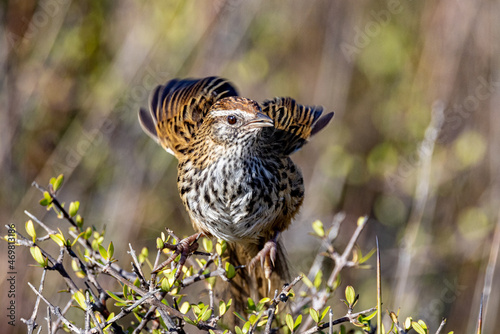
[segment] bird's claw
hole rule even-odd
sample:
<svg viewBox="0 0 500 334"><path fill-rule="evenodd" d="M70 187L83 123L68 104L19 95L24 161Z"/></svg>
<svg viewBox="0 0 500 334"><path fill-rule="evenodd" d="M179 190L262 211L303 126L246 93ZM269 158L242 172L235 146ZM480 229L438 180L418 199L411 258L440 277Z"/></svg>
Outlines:
<svg viewBox="0 0 500 334"><path fill-rule="evenodd" d="M251 271L254 268L257 262L260 260L261 266L264 270L264 272L266 279L270 279L275 263L277 251L277 246L276 237L267 241L264 246L258 253L250 262L248 266Z"/></svg>
<svg viewBox="0 0 500 334"><path fill-rule="evenodd" d="M176 267L177 270L175 276L175 280L179 279L183 267L189 255L194 252L198 249L199 245L197 241L201 235L201 233L197 233L181 240L175 245L166 243L165 242L164 247L169 249L173 251L167 260L157 266L153 271L153 273L157 273L160 271L172 262L180 255L180 258Z"/></svg>

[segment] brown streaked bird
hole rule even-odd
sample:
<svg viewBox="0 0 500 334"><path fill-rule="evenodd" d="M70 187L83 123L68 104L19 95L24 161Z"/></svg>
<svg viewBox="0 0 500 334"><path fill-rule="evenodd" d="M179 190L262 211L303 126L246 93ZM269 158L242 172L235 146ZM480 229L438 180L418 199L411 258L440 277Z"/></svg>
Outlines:
<svg viewBox="0 0 500 334"><path fill-rule="evenodd" d="M217 77L209 77L201 79L172 80L158 87L152 92L149 103L149 112L142 108L139 113L139 120L144 130L167 151L178 159L178 189L184 205L188 212L195 230L209 237L213 236L228 241L232 265L247 265L251 268L260 261L264 269L255 268L255 275L241 270L232 282L231 289L233 295L246 291L248 296L259 298L267 294L269 281L273 289L281 288L280 284L287 278L287 263L278 237L279 233L287 229L303 202L304 188L301 172L289 157L292 153L301 148L310 137L325 127L333 116L333 112L321 117L323 108L318 106L302 106L289 97L264 101L261 106L255 101L238 96L236 89L228 80ZM193 236L186 239L188 245L197 238Z"/></svg>

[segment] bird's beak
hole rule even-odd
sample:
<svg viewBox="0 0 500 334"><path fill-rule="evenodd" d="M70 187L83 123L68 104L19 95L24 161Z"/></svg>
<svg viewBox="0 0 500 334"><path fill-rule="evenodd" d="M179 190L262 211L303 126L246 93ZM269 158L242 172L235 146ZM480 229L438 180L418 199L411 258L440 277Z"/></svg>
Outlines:
<svg viewBox="0 0 500 334"><path fill-rule="evenodd" d="M268 116L260 112L257 112L256 117L251 120L245 123L243 127L250 128L251 128L273 127L274 123L272 119Z"/></svg>

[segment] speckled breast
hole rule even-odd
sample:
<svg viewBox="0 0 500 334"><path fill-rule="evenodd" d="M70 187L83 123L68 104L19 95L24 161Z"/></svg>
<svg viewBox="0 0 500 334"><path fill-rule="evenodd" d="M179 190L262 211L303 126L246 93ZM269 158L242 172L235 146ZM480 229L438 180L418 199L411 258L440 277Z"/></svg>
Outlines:
<svg viewBox="0 0 500 334"><path fill-rule="evenodd" d="M302 202L303 194L303 183L301 173L289 158L271 157L265 160L256 158L242 159L226 159L222 157L204 169L189 168L182 166L183 172L179 174L179 188L180 194L193 222L195 228L218 238L233 242L245 240L256 240L265 234L269 235L273 233L273 229L280 231L286 228Z"/></svg>

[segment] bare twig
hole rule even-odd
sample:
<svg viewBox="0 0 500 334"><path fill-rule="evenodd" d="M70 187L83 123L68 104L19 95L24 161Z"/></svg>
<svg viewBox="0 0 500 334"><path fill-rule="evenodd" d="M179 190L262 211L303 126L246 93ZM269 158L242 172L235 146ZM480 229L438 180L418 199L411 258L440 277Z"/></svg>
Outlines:
<svg viewBox="0 0 500 334"><path fill-rule="evenodd" d="M137 334L140 333L151 319L157 309L156 306L152 305L147 312L141 321L141 323L134 329L133 334Z"/></svg>
<svg viewBox="0 0 500 334"><path fill-rule="evenodd" d="M440 334L442 330L443 330L446 323L446 319L444 317L441 322L439 327L438 328L436 332L436 334Z"/></svg>
<svg viewBox="0 0 500 334"><path fill-rule="evenodd" d="M64 316L61 312L60 308L51 304L45 297L36 290L32 284L28 282L28 284L33 291L48 305L52 313L56 315L70 330L79 334L84 330L79 328L73 324L67 319Z"/></svg>
<svg viewBox="0 0 500 334"><path fill-rule="evenodd" d="M144 274L142 270L142 267L136 255L136 253L131 244L129 242L129 247L130 251L128 252L131 256L133 260L133 265L134 271L138 277L141 283L141 286L146 287L147 283Z"/></svg>
<svg viewBox="0 0 500 334"><path fill-rule="evenodd" d="M377 253L376 251L377 261L377 334L381 334L383 333L382 328L382 313L381 309L382 303L382 294L381 273L381 264L380 251L378 237L376 237L376 245Z"/></svg>
<svg viewBox="0 0 500 334"><path fill-rule="evenodd" d="M482 333L483 319L483 305L484 299L482 295L481 299L479 311L477 322L477 325L476 334L480 334Z"/></svg>
<svg viewBox="0 0 500 334"><path fill-rule="evenodd" d="M332 222L332 226L329 230L329 232L326 236L322 241L320 249L319 249L307 276L309 280L313 281L315 276L322 266L323 260L324 262L325 257L323 253L329 249L336 238L337 238L341 223L345 220L346 215L343 211L335 215Z"/></svg>
<svg viewBox="0 0 500 334"><path fill-rule="evenodd" d="M315 333L322 330L330 327L331 326L346 322L352 322L357 319L358 316L366 314L372 312L376 310L376 308L375 307L360 312L354 313L349 314L343 317L337 319L330 322L315 326L302 333L305 334L310 334Z"/></svg>
<svg viewBox="0 0 500 334"><path fill-rule="evenodd" d="M396 287L394 300L401 300L406 293L406 287L408 283L410 268L410 264L415 264L411 260L414 250L414 243L421 225L429 195L430 189L431 166L435 143L444 122L444 105L440 102L436 102L433 107L432 118L425 132L424 139L419 146L419 167L417 177L417 183L414 196L414 202L403 239L396 270L399 278Z"/></svg>
<svg viewBox="0 0 500 334"><path fill-rule="evenodd" d="M101 325L98 321L93 311L92 303L90 301L89 291L87 290L85 295L86 299L85 301L86 305L86 311L85 309L86 317L86 331L87 333L90 329L90 319L91 317L95 325L94 329L100 334L103 334L103 328L106 326L101 326Z"/></svg>
<svg viewBox="0 0 500 334"><path fill-rule="evenodd" d="M21 318L21 322L22 321L27 325L28 329L28 333L31 334L37 326L36 319L39 307L41 297L37 295L37 297L32 315L31 315L30 319L26 320ZM41 277L39 289L38 291L40 295L42 294L47 270L44 270Z"/></svg>
<svg viewBox="0 0 500 334"><path fill-rule="evenodd" d="M282 289L278 295L278 290L276 290L275 295L268 310L268 318L265 329L265 333L267 334L271 333L272 324L277 305L281 302L286 302L288 298L288 294L293 287L299 282L303 279L303 276L298 276L289 284L285 284Z"/></svg>
<svg viewBox="0 0 500 334"><path fill-rule="evenodd" d="M327 282L327 287L320 291L315 291L314 287L312 292L307 289L305 291L308 296L303 298L301 302L295 304L292 310L293 314L299 313L303 306L312 303L312 307L317 310L322 309L326 303L331 293L330 290L342 269L347 266L348 267L356 265L353 261L348 261L348 257L352 256L352 250L359 236L366 225L369 217L364 217L359 223L356 229L343 252L341 255L333 251L330 255L335 259L335 265L331 273ZM311 326L312 320L311 318L307 318L302 326L307 327Z"/></svg>

